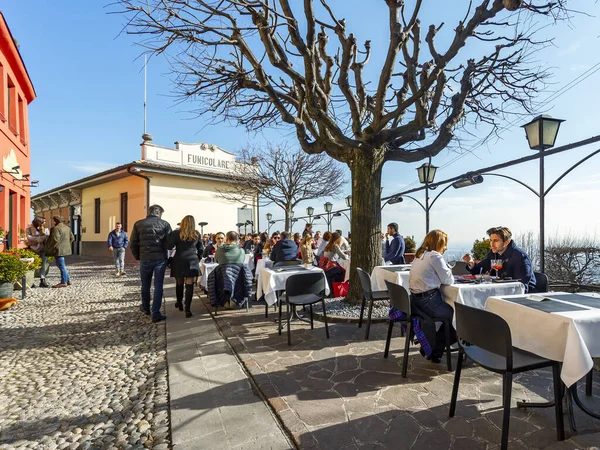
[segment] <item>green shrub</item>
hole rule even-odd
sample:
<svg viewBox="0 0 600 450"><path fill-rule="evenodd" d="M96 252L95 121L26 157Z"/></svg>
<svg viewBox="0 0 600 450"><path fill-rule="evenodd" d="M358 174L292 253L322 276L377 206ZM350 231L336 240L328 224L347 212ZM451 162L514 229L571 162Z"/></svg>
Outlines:
<svg viewBox="0 0 600 450"><path fill-rule="evenodd" d="M473 247L471 251L475 260L479 261L485 258L491 249L490 240L485 238L481 240L476 239L474 242Z"/></svg>
<svg viewBox="0 0 600 450"><path fill-rule="evenodd" d="M4 238L6 233L5 229L1 226L0 227L0 238Z"/></svg>
<svg viewBox="0 0 600 450"><path fill-rule="evenodd" d="M25 275L28 270L28 265L20 260L20 256L9 252L2 252L0 255L0 283L8 282L13 283L18 280L20 280Z"/></svg>
<svg viewBox="0 0 600 450"><path fill-rule="evenodd" d="M37 253L30 249L24 248L12 248L6 251L16 254L21 258L33 258L34 262L29 265L29 270L36 270L41 268L42 264L42 259Z"/></svg>
<svg viewBox="0 0 600 450"><path fill-rule="evenodd" d="M412 236L408 236L404 237L405 247L405 253L414 253L416 250L416 243L414 239L414 235Z"/></svg>

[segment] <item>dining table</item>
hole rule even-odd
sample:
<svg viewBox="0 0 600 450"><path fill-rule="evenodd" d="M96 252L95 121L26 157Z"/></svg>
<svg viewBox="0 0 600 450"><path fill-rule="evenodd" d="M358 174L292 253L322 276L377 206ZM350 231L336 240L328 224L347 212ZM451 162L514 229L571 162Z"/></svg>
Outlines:
<svg viewBox="0 0 600 450"><path fill-rule="evenodd" d="M371 273L371 278L372 290L377 291L382 291L387 290L385 280L402 286L409 290L409 279L411 264L401 264L399 265L386 265L376 266Z"/></svg>
<svg viewBox="0 0 600 450"><path fill-rule="evenodd" d="M330 290L323 270L314 266L307 268L299 264L297 267L290 268L290 266L283 268L264 268L260 273L260 277L257 281L256 298L259 299L264 296L267 307L273 305L277 304L278 298L278 293L285 290L285 285L288 278L293 275L303 273L310 271L322 273L325 280L325 294L329 296Z"/></svg>

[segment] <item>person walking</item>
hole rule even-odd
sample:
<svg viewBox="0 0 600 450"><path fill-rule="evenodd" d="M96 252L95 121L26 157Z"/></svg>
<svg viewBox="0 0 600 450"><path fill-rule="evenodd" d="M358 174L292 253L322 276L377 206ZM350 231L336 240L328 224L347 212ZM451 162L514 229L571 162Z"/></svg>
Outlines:
<svg viewBox="0 0 600 450"><path fill-rule="evenodd" d="M164 209L159 205L151 205L147 218L138 220L134 225L130 239L130 248L134 258L140 262L141 294L142 303L139 307L145 315L152 315L152 322L159 322L165 320L166 316L162 315L160 311L162 302L164 277L168 262L166 241L168 236L172 231L169 223L161 219ZM154 293L152 305L150 307L150 289L154 275Z"/></svg>
<svg viewBox="0 0 600 450"><path fill-rule="evenodd" d="M107 242L109 250L113 252L115 266L116 270L115 275L120 276L126 275L124 269L125 251L129 244L129 240L126 232L122 228L122 224L118 221L115 225L115 229L110 232L108 236Z"/></svg>
<svg viewBox="0 0 600 450"><path fill-rule="evenodd" d="M196 277L200 276L200 268L199 263L204 250L204 246L200 235L195 228L195 220L193 216L187 215L181 221L179 229L171 232L167 238L167 249L175 248L175 254L171 262L171 277L176 279L176 301L175 305L181 312L184 307L183 301L184 295L184 283L185 285L185 314L186 318L192 317L191 306L194 290L194 281Z"/></svg>
<svg viewBox="0 0 600 450"><path fill-rule="evenodd" d="M55 257L56 264L59 269L61 277L61 281L55 285L51 286L54 288L62 288L72 284L66 266L64 257L72 254L71 244L75 239L71 229L64 222L62 217L54 215L53 220L54 225L46 242L46 246L45 250L46 256L51 256Z"/></svg>
<svg viewBox="0 0 600 450"><path fill-rule="evenodd" d="M42 266L40 270L40 282L39 287L46 288L50 287L45 279L46 275L47 257L45 251L45 247L46 241L49 235L49 230L45 225L45 219L42 217L35 217L33 220L31 225L26 228L26 235L28 247L39 255L42 260Z"/></svg>

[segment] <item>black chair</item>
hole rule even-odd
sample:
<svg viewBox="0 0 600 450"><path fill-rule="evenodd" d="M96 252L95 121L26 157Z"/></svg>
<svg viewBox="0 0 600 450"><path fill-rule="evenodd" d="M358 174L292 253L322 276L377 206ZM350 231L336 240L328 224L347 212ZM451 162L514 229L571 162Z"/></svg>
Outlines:
<svg viewBox="0 0 600 450"><path fill-rule="evenodd" d="M457 275L466 275L470 274L470 270L469 272L466 262L458 261L452 269L452 274L456 276Z"/></svg>
<svg viewBox="0 0 600 450"><path fill-rule="evenodd" d="M387 291L372 291L371 286L371 279L367 272L358 267L357 270L361 284L363 293L363 297L358 327L361 328L362 324L365 306L367 301L369 301L369 307L365 337L367 341L369 337L373 305L374 301L390 299Z"/></svg>
<svg viewBox="0 0 600 450"><path fill-rule="evenodd" d="M308 272L290 276L286 281L285 295L280 298L280 303L286 303L288 345L291 345L291 336L290 323L292 315L290 314L290 305L293 309L292 314L295 310L296 306L310 306L310 319L311 329L314 329L313 314L312 305L318 302L322 302L323 313L326 335L329 340L329 333L324 299L326 283L322 272ZM279 335L281 335L282 308L280 304L279 311Z"/></svg>
<svg viewBox="0 0 600 450"><path fill-rule="evenodd" d="M411 306L410 297L408 291L402 286L390 282L386 280L386 282L392 306L401 311L407 315L407 319L399 322L406 322L407 327L402 376L406 378L406 370L410 344L414 337L414 331L412 325L412 319L416 318L422 321L441 322L444 324L445 334L445 349L447 370L452 371L451 355L452 351L450 340L450 333L451 325L450 320L441 318L430 317L421 311L414 310ZM390 320L384 355L384 359L388 357L394 321Z"/></svg>
<svg viewBox="0 0 600 450"><path fill-rule="evenodd" d="M296 260L292 260L280 261L276 263L274 263L273 268L283 267L288 266L295 266L300 265L302 264L302 260L294 259Z"/></svg>
<svg viewBox="0 0 600 450"><path fill-rule="evenodd" d="M534 272L534 274L536 282L536 286L535 288L536 292L548 292L548 288L549 282L547 275L544 273L538 272Z"/></svg>
<svg viewBox="0 0 600 450"><path fill-rule="evenodd" d="M564 432L560 372L560 363L543 358L533 354L513 347L510 329L507 323L502 317L487 311L466 306L457 302L455 306L455 310L459 340L459 353L451 399L449 416L453 417L455 413L460 378L464 355L466 355L483 368L503 375L503 415L501 445L501 450L508 449L508 443L512 382L513 375L522 372L548 367L552 367L553 371L555 410L557 429L557 440L564 441Z"/></svg>

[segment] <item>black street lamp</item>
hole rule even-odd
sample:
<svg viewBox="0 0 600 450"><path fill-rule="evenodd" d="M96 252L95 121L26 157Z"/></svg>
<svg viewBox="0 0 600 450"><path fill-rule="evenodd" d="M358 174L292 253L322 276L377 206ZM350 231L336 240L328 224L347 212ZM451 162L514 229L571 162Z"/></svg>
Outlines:
<svg viewBox="0 0 600 450"><path fill-rule="evenodd" d="M425 201L426 223L426 233L430 232L429 231L429 184L433 183L437 167L431 164L431 157L429 162L422 164L417 170L420 183L425 184Z"/></svg>
<svg viewBox="0 0 600 450"><path fill-rule="evenodd" d="M199 222L198 224L201 228L201 232L202 236L204 234L203 231L204 226L208 225L208 222Z"/></svg>
<svg viewBox="0 0 600 450"><path fill-rule="evenodd" d="M245 233L243 234L247 234L246 227L249 225L251 225L251 233L253 233L253 226L254 224L252 220L249 219L245 221L244 227Z"/></svg>
<svg viewBox="0 0 600 450"><path fill-rule="evenodd" d="M540 151L540 171L539 180L540 184L539 193L539 202L540 244L540 271L545 272L545 260L544 256L545 246L545 203L544 180L544 150L554 147L560 124L565 121L560 119L555 119L548 115L540 115L528 123L522 126L525 130L530 149Z"/></svg>
<svg viewBox="0 0 600 450"><path fill-rule="evenodd" d="M332 212L333 204L327 201L324 205L324 209L327 216L326 216L325 220L327 224L328 230L329 232L331 228L331 223L333 219L331 212Z"/></svg>
<svg viewBox="0 0 600 450"><path fill-rule="evenodd" d="M243 222L240 222L236 224L236 226L238 229L238 234L241 234L241 227L247 225Z"/></svg>

